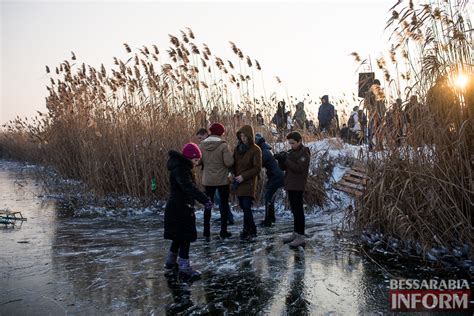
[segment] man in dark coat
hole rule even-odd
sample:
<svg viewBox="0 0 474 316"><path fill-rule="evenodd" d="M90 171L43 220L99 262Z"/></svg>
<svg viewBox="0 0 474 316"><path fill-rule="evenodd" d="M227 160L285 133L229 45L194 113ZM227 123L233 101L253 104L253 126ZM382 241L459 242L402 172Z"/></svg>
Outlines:
<svg viewBox="0 0 474 316"><path fill-rule="evenodd" d="M284 187L284 175L283 171L279 168L278 164L273 155L271 151L272 148L267 144L265 138L261 134L257 133L255 137L256 143L262 151L262 166L266 169L267 181L265 185L265 191L264 195L265 203L265 217L261 225L265 227L271 227L273 222L275 224L274 196L278 189Z"/></svg>
<svg viewBox="0 0 474 316"><path fill-rule="evenodd" d="M167 257L165 267L169 269L175 267L179 251L179 271L186 276L193 277L197 277L200 275L199 271L193 270L189 263L189 255L190 243L196 240L197 236L195 221L194 206L195 200L208 207L212 207L212 203L208 197L202 192L197 189L194 183L194 176L192 170L202 156L198 146L192 142L184 146L182 153L172 150L169 153L169 159L167 163L167 167L169 171L170 193L165 209L164 238L172 241L171 247Z"/></svg>
<svg viewBox="0 0 474 316"><path fill-rule="evenodd" d="M329 103L328 95L324 95L321 99L322 103L319 108L318 114L319 126L320 131L324 131L328 132L330 129L332 120L333 120L335 114L333 105Z"/></svg>
<svg viewBox="0 0 474 316"><path fill-rule="evenodd" d="M260 148L254 142L254 132L252 126L248 125L244 125L237 133L238 143L234 151L234 182L232 186L239 199L239 204L244 214L244 225L242 233L240 235L241 239L247 240L257 235L257 232L251 208L252 207L252 203L256 196L257 182L257 177L261 171L262 163L262 153Z"/></svg>

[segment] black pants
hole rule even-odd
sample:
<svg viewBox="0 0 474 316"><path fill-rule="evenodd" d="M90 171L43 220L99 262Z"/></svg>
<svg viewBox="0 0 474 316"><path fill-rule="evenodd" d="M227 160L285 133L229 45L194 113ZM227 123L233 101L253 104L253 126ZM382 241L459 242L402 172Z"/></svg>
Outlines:
<svg viewBox="0 0 474 316"><path fill-rule="evenodd" d="M294 232L304 236L305 224L305 219L303 205L303 191L296 191L288 190L288 194L290 205L291 210L293 214L294 220Z"/></svg>
<svg viewBox="0 0 474 316"><path fill-rule="evenodd" d="M230 211L229 202L229 185L224 185L222 186L206 186L205 191L206 195L214 202L215 191L218 190L220 199L220 204L219 208L221 217L221 233L227 232L228 216ZM211 214L212 210L210 208L209 210L205 209L204 212L204 236L210 236L210 224Z"/></svg>
<svg viewBox="0 0 474 316"><path fill-rule="evenodd" d="M188 241L181 241L173 240L170 249L170 251L174 253L178 253L179 251L179 257L183 259L189 259L190 242Z"/></svg>
<svg viewBox="0 0 474 316"><path fill-rule="evenodd" d="M331 124L331 122L322 122L324 123L320 123L319 128L321 132L325 130L327 132L329 132Z"/></svg>
<svg viewBox="0 0 474 316"><path fill-rule="evenodd" d="M248 233L252 235L256 235L257 232L256 227L253 216L251 206L252 208L252 203L253 199L252 197L244 196L239 196L238 198L240 207L243 211L244 215L244 223L243 232Z"/></svg>

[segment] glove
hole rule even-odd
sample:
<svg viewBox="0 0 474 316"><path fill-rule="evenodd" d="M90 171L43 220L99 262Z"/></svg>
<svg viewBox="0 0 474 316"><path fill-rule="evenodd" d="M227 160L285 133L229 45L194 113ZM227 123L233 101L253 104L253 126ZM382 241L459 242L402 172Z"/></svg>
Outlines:
<svg viewBox="0 0 474 316"><path fill-rule="evenodd" d="M207 200L209 201L204 204L205 209L212 209L213 204L211 200Z"/></svg>
<svg viewBox="0 0 474 316"><path fill-rule="evenodd" d="M275 159L279 161L280 162L284 162L287 158L287 152L281 152L279 153L278 153L274 155Z"/></svg>
<svg viewBox="0 0 474 316"><path fill-rule="evenodd" d="M240 183L235 180L233 180L231 187L231 192L234 192L234 194L237 190Z"/></svg>

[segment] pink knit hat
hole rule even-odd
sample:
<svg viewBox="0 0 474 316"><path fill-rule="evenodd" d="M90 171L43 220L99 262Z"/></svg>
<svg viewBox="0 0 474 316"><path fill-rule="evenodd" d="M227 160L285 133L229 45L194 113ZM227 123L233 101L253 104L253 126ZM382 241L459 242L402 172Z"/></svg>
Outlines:
<svg viewBox="0 0 474 316"><path fill-rule="evenodd" d="M209 128L209 132L210 131L212 135L221 136L224 134L225 130L224 126L222 124L215 122L217 123L213 123Z"/></svg>
<svg viewBox="0 0 474 316"><path fill-rule="evenodd" d="M202 154L198 146L194 143L188 143L183 147L182 152L183 156L184 156L189 159L198 158L199 160L202 156Z"/></svg>

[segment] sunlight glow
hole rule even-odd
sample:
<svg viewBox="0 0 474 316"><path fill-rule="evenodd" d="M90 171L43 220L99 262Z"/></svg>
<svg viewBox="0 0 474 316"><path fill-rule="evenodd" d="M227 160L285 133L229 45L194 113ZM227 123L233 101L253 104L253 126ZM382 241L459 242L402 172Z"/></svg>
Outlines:
<svg viewBox="0 0 474 316"><path fill-rule="evenodd" d="M460 73L455 79L454 82L457 87L461 89L464 89L468 82L468 77L464 74Z"/></svg>

